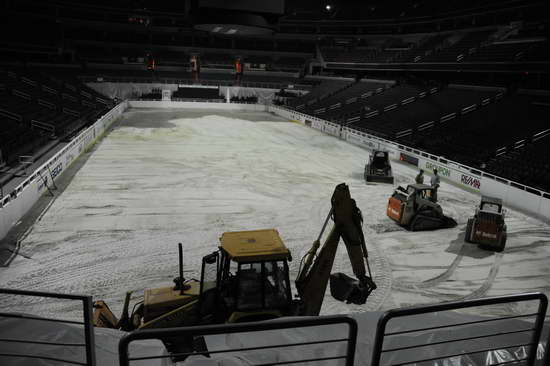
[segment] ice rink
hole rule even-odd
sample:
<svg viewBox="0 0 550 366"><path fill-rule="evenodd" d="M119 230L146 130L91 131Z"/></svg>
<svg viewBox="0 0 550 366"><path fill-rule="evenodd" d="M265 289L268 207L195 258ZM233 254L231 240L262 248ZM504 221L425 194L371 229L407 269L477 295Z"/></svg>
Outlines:
<svg viewBox="0 0 550 366"><path fill-rule="evenodd" d="M513 210L507 212L508 240L504 253L483 251L473 244L463 243L465 224L479 200L478 196L443 182L439 195L444 212L458 220L457 228L428 232L407 232L386 217L385 208L394 186L386 184L365 184L363 171L368 151L312 129L266 113L169 110L133 110L125 113L112 132L104 138L84 165L23 242L21 252L8 268L0 268L0 287L94 295L94 299L105 299L116 315L120 313L125 292L132 289L138 299L144 288L168 285L177 274L177 242L184 243L185 278L199 278L201 257L217 249L219 235L226 231L276 228L292 252L291 279L296 275L300 258L307 251L318 234L330 207L330 198L336 185L345 181L363 213L365 235L378 288L363 307L334 301L327 290L322 313L327 314L386 309L409 305L533 291L550 292L550 226ZM17 311L39 310L79 318L78 305L7 298L0 302L2 310L17 304ZM395 185L411 183L417 173L414 167L394 163ZM352 273L343 243L338 252L333 272ZM511 313L521 310L510 307L504 310Z"/></svg>

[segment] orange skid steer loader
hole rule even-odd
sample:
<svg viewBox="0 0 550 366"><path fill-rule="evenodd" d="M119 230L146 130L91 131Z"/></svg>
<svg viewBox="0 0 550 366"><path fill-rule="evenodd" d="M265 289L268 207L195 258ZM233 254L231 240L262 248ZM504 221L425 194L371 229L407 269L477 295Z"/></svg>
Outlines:
<svg viewBox="0 0 550 366"><path fill-rule="evenodd" d="M434 189L430 186L421 184L408 185L406 189L400 186L396 189L388 201L387 212L387 216L399 224L412 231L431 230L443 228L451 228L457 225L456 221L452 218L444 215L441 206L434 201Z"/></svg>

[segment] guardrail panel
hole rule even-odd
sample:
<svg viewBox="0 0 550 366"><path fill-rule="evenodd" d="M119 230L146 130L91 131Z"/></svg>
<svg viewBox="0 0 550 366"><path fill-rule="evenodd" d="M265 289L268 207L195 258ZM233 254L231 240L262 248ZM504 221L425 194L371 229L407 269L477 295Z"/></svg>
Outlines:
<svg viewBox="0 0 550 366"><path fill-rule="evenodd" d="M66 364L72 364L92 366L96 366L96 361L94 331L94 327L92 321L93 305L91 296L33 291L0 288L0 294L24 296L73 300L82 302L83 316L83 321L81 322L58 319L38 317L16 313L0 313L0 317L9 318L16 318L43 321L48 321L56 323L62 323L83 325L85 344L71 343L50 342L16 339L1 339L0 342L39 344L46 344L50 346L55 346L64 347L68 346L77 347L85 347L85 361L82 362L73 360L50 357L46 355L35 355L11 353L2 353L0 356L8 357L37 359L50 360ZM31 331L28 336L34 336Z"/></svg>
<svg viewBox="0 0 550 366"><path fill-rule="evenodd" d="M533 366L536 359L538 346L547 309L548 301L546 296L541 293L522 294L444 303L424 306L419 306L386 311L379 320L377 325L371 362L371 366L381 366L382 355L386 353L397 352L425 347L432 347L443 344L452 344L456 342L462 342L491 337L497 337L509 334L517 334L523 332L533 332L527 344L495 345L491 340L491 348L475 349L469 353L464 348L464 343L461 343L459 348L446 354L439 354L435 357L411 360L405 362L413 364L429 361L442 360L458 356L494 351L504 348L526 346L531 350L526 359L527 365ZM423 314L456 310L468 308L511 303L512 302L538 301L537 312L521 315L487 318L452 324L446 324L409 329L395 332L387 332L387 327L390 320ZM530 323L526 322L526 328L502 332L498 332L481 335L477 333L462 337L442 341L437 334L431 333L424 343L420 342L404 347L384 348L384 342L386 338L400 335L445 330L453 335L452 328L475 325L485 325L490 326L493 322L535 316L534 326L529 327ZM395 363L394 365L401 365L401 363ZM415 340L421 337L415 336ZM512 360L516 363L520 360Z"/></svg>
<svg viewBox="0 0 550 366"><path fill-rule="evenodd" d="M224 349L172 354L176 357L182 357L211 354L225 354L239 352L262 351L269 349L283 349L287 347L298 347L311 346L317 344L330 344L346 342L345 353L332 356L319 356L306 359L302 358L270 363L268 365L289 364L300 364L306 362L313 363L323 361L344 359L346 366L353 366L354 362L358 330L356 320L345 316L327 316L323 317L310 317L287 319L281 319L265 322L257 322L199 326L135 331L122 338L119 343L119 358L120 366L127 366L132 361L160 358L166 358L171 356L156 356L133 358L128 353L129 346L133 341L152 339L159 339L177 337L181 339L212 335L232 334L256 332L289 329L299 329L329 325L345 324L348 328L347 337L322 340L306 340L289 343L266 344L259 346L242 347L237 349Z"/></svg>

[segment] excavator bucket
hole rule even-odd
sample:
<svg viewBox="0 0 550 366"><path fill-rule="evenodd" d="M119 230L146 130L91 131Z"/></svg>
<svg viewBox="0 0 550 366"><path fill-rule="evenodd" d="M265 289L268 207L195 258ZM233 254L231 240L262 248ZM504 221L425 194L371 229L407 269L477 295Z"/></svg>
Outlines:
<svg viewBox="0 0 550 366"><path fill-rule="evenodd" d="M330 287L331 295L336 299L340 301L344 301L349 304L349 303L360 305L365 304L370 293L377 287L371 279L367 277L368 281L367 286L362 285L358 280L350 277L343 273L335 273L330 275Z"/></svg>

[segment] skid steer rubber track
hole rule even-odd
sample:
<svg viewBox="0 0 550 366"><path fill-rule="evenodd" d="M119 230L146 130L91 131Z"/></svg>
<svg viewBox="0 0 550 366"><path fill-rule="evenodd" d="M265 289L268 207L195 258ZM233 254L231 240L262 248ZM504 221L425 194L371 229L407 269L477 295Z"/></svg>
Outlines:
<svg viewBox="0 0 550 366"><path fill-rule="evenodd" d="M418 212L412 221L410 225L410 231L417 231L432 230L444 228L451 228L457 226L456 220L441 214L434 210L423 210Z"/></svg>

